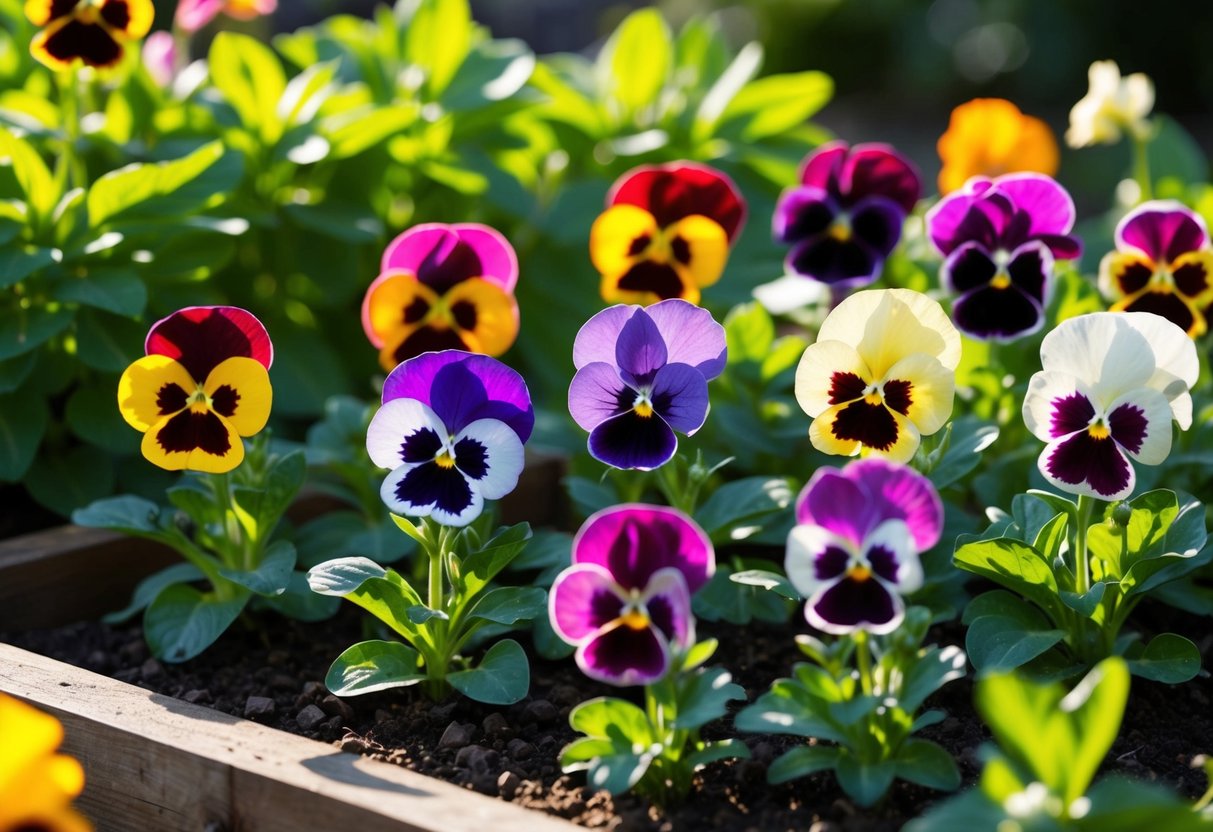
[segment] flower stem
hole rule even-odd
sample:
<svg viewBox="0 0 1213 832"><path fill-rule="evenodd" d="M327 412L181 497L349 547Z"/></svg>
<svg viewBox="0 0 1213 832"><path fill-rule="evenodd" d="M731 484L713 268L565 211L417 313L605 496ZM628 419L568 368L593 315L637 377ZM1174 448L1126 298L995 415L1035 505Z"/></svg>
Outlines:
<svg viewBox="0 0 1213 832"><path fill-rule="evenodd" d="M1152 184L1148 155L1149 137L1135 135L1133 139L1133 162L1134 178L1139 187L1138 204L1153 199Z"/></svg>
<svg viewBox="0 0 1213 832"><path fill-rule="evenodd" d="M1095 504L1095 498L1085 495L1079 495L1077 506L1074 553L1076 593L1084 596L1091 588L1090 567L1087 540L1088 527Z"/></svg>
<svg viewBox="0 0 1213 832"><path fill-rule="evenodd" d="M443 570L444 560L444 554L448 544L447 528L440 526L431 526L429 530L437 532L431 537L432 545L428 547L426 552L429 562L428 606L433 610L441 610L445 602L445 587Z"/></svg>
<svg viewBox="0 0 1213 832"><path fill-rule="evenodd" d="M869 634L864 630L858 630L853 637L856 647L856 661L859 674L861 689L865 696L870 696L873 691L872 666Z"/></svg>
<svg viewBox="0 0 1213 832"><path fill-rule="evenodd" d="M83 171L76 155L76 151L80 136L80 111L78 66L56 73L59 89L59 96L64 138L61 154L58 159L55 173L57 180L65 191L85 184Z"/></svg>

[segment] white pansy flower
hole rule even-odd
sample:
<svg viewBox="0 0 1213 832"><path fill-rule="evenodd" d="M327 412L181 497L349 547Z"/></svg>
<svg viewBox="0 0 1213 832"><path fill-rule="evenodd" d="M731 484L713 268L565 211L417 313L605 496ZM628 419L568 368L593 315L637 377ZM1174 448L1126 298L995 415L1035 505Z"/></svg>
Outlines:
<svg viewBox="0 0 1213 832"><path fill-rule="evenodd" d="M1123 130L1138 140L1148 135L1150 125L1146 118L1152 110L1155 95L1153 81L1144 73L1135 73L1123 78L1115 61L1095 61L1089 68L1089 91L1070 111L1070 124L1064 138L1070 147L1078 148L1098 144L1113 144L1119 141Z"/></svg>

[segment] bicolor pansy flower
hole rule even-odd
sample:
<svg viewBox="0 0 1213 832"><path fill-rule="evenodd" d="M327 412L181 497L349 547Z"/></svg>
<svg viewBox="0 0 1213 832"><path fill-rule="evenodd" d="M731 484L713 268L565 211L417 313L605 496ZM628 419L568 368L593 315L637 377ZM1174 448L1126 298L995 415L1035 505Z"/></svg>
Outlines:
<svg viewBox="0 0 1213 832"><path fill-rule="evenodd" d="M131 426L144 433L141 452L150 461L164 469L224 473L240 465L245 455L241 437L251 437L264 427L271 411L272 393L268 371L273 359L273 348L265 328L254 315L237 307L187 307L157 322L146 337L145 356L128 367L119 381L118 402L122 415Z"/></svg>
<svg viewBox="0 0 1213 832"><path fill-rule="evenodd" d="M518 373L491 357L460 351L430 352L401 363L385 380L380 408L373 417L367 433L367 447L371 460L379 467L392 470L381 486L381 498L395 514L431 518L446 526L466 526L480 515L485 499L500 499L515 488L524 463L524 445L534 427L534 413L527 385Z"/></svg>
<svg viewBox="0 0 1213 832"><path fill-rule="evenodd" d="M1111 311L1148 312L1163 316L1195 338L1208 331L1206 311L1213 302L1213 255L1206 226L1201 216L1177 201L1149 201L1126 215L1117 226L1115 234L1116 249L1101 260L1099 278L1101 290L1113 303Z"/></svg>
<svg viewBox="0 0 1213 832"><path fill-rule="evenodd" d="M64 732L58 720L8 695L0 693L0 831L13 832L90 832L92 825L71 807L72 800L84 789L84 770L76 759L56 752L63 740Z"/></svg>
<svg viewBox="0 0 1213 832"><path fill-rule="evenodd" d="M1049 176L1033 173L1014 173L993 179L973 178L962 189L946 196L926 214L927 232L934 246L945 258L941 271L941 284L955 296L952 308L955 324L967 335L980 340L1012 341L1040 330L1054 285L1054 260L1078 258L1082 245L1071 233L1075 218L1075 205L1066 190Z"/></svg>
<svg viewBox="0 0 1213 832"><path fill-rule="evenodd" d="M723 371L726 361L726 333L708 311L682 300L671 298L648 307L617 305L596 314L582 326L574 342L573 357L577 371L568 390L569 411L578 425L589 432L588 448L593 457L616 468L650 470L670 460L678 448L675 431L692 436L704 423L709 409L708 382Z"/></svg>
<svg viewBox="0 0 1213 832"><path fill-rule="evenodd" d="M861 144L849 149L845 142L830 142L808 155L802 166L799 185L783 192L772 219L775 240L793 246L784 263L788 272L817 280L830 286L847 289L871 283L880 273L885 260L900 240L905 218L913 209L921 193L920 177L912 164L886 144Z"/></svg>
<svg viewBox="0 0 1213 832"><path fill-rule="evenodd" d="M991 177L1014 172L1036 172L1051 176L1057 174L1060 158L1059 147L1052 130L1044 121L1023 113L1013 102L996 98L978 98L959 105L952 111L948 127L936 144L942 164L937 184L941 194L948 194L961 188L972 176Z"/></svg>
<svg viewBox="0 0 1213 832"><path fill-rule="evenodd" d="M593 679L620 686L655 683L667 673L673 651L686 649L695 642L695 623L691 608L692 595L715 571L714 549L706 533L688 516L672 508L627 503L602 510L589 518L574 537L571 566L556 578L549 596L549 615L555 633L577 648L574 658L583 672Z"/></svg>
<svg viewBox="0 0 1213 832"><path fill-rule="evenodd" d="M826 453L843 455L878 454L903 463L913 457L923 435L931 435L943 427L952 413L956 369L961 356L960 336L938 303L920 293L905 289L866 290L848 297L827 316L819 331L817 341L806 349L796 372L795 394L800 405L813 420L809 433L813 446Z"/></svg>
<svg viewBox="0 0 1213 832"><path fill-rule="evenodd" d="M1047 444L1037 463L1047 481L1068 493L1112 501L1126 498L1133 490L1136 475L1130 459L1149 466L1162 463L1171 451L1173 419L1184 431L1192 424L1192 401L1189 391L1200 373L1195 345L1178 326L1154 314L1102 312L1065 320L1045 336L1041 348L1042 370L1031 377L1022 413L1029 431Z"/></svg>
<svg viewBox="0 0 1213 832"><path fill-rule="evenodd" d="M943 524L942 503L930 480L908 467L876 458L854 461L842 469L819 468L799 496L796 507L797 524L787 537L786 572L791 583L807 600L805 612L810 625L832 634L845 634L860 630L884 634L898 627L904 615L902 596L918 589L924 580L919 555L939 542Z"/></svg>
<svg viewBox="0 0 1213 832"><path fill-rule="evenodd" d="M607 210L597 218L591 229L590 248L592 262L601 275L600 291L605 302L649 304L674 297L698 304L702 289L717 282L723 272L730 247L740 233L746 216L746 204L733 182L721 172L707 166L685 161L661 166L643 166L628 172L615 183L607 196Z"/></svg>
<svg viewBox="0 0 1213 832"><path fill-rule="evenodd" d="M494 356L502 355L513 343L519 331L519 309L513 293L518 277L518 265L514 250L501 234L488 226L472 223L450 225L434 223L413 227L393 240L382 255L381 273L368 289L362 305L362 325L370 342L380 350L380 363L388 372L402 361L426 352L454 349Z"/></svg>
<svg viewBox="0 0 1213 832"><path fill-rule="evenodd" d="M102 68L114 66L123 56L125 42L145 37L151 27L154 16L153 0L26 0L24 8L26 16L35 26L43 27L30 43L31 54L41 63L54 70L68 69L78 60L88 66Z"/></svg>
<svg viewBox="0 0 1213 832"><path fill-rule="evenodd" d="M272 14L277 9L277 0L180 0L177 7L175 18L176 27L187 33L194 33L205 26L221 13L238 20L250 20L262 15Z"/></svg>

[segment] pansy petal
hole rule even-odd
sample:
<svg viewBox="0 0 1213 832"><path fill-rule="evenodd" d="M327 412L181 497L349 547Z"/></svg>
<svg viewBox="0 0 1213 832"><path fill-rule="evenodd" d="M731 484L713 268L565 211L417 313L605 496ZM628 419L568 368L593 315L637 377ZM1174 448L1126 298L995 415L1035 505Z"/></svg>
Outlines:
<svg viewBox="0 0 1213 832"><path fill-rule="evenodd" d="M374 415L368 428L366 444L368 454L372 462L380 468L394 469L402 463L418 463L432 459L442 448L448 435L448 429L430 407L414 399L401 398L384 403Z"/></svg>
<svg viewBox="0 0 1213 832"><path fill-rule="evenodd" d="M828 233L813 236L794 246L785 259L785 269L789 272L820 281L830 286L845 287L868 284L876 279L883 265L883 258L870 246L854 237L843 239Z"/></svg>
<svg viewBox="0 0 1213 832"><path fill-rule="evenodd" d="M904 522L919 552L926 552L939 541L943 530L944 512L941 500L930 480L912 468L877 458L868 458L849 463L843 471L843 475L861 483L876 514L884 519L897 519Z"/></svg>
<svg viewBox="0 0 1213 832"><path fill-rule="evenodd" d="M844 577L811 598L806 605L806 619L814 627L824 632L841 635L861 629L877 634L892 632L899 626L904 615L904 605L900 598L879 580L870 577L861 581L848 577Z"/></svg>
<svg viewBox="0 0 1213 832"><path fill-rule="evenodd" d="M782 243L794 243L826 231L839 213L839 207L824 189L819 187L803 186L786 190L780 197L773 215L772 233L775 240Z"/></svg>
<svg viewBox="0 0 1213 832"><path fill-rule="evenodd" d="M1092 394L1088 386L1072 374L1062 371L1039 371L1030 378L1022 410L1023 417L1028 430L1038 439L1048 442L1087 428L1097 411L1092 401Z"/></svg>
<svg viewBox="0 0 1213 832"><path fill-rule="evenodd" d="M471 352L475 345L470 342L470 337L443 321L428 321L415 325L405 325L390 339L386 341L379 354L380 364L385 371L391 371L403 362L431 352Z"/></svg>
<svg viewBox="0 0 1213 832"><path fill-rule="evenodd" d="M1200 369L1199 362L1194 342L1178 327L1157 315L1130 313L1117 316L1145 339L1152 350L1156 367L1146 385L1163 393L1170 402L1174 417L1181 429L1187 430L1192 422L1192 402L1188 391L1197 383Z"/></svg>
<svg viewBox="0 0 1213 832"><path fill-rule="evenodd" d="M950 255L958 246L970 239L968 235L961 231L974 204L979 198L967 189L949 193L927 211L925 218L927 234L933 246L944 256Z"/></svg>
<svg viewBox="0 0 1213 832"><path fill-rule="evenodd" d="M673 508L638 504L624 504L602 510L589 517L574 538L572 549L575 564L592 563L604 567L624 589L643 590L658 572L667 568L677 569L685 580L689 591L693 593L705 584L715 569L714 548L704 531L687 515Z"/></svg>
<svg viewBox="0 0 1213 832"><path fill-rule="evenodd" d="M117 397L119 409L126 422L139 431L146 431L166 417L185 409L198 384L178 361L163 355L149 355L136 360L124 372L119 381Z"/></svg>
<svg viewBox="0 0 1213 832"><path fill-rule="evenodd" d="M180 0L175 13L175 22L177 26L187 33L192 33L201 29L211 22L224 8L226 0Z"/></svg>
<svg viewBox="0 0 1213 832"><path fill-rule="evenodd" d="M920 293L905 289L888 289L857 292L846 299L833 310L820 327L818 341L837 340L852 346L865 360L874 378L883 378L890 367L906 356L919 353L936 357L944 367L954 370L960 361L961 347L959 334L939 303Z"/></svg>
<svg viewBox="0 0 1213 832"><path fill-rule="evenodd" d="M905 214L911 213L921 194L920 177L912 164L889 145L874 143L854 145L842 169L839 184L841 190L853 203L876 194L891 201Z"/></svg>
<svg viewBox="0 0 1213 832"><path fill-rule="evenodd" d="M588 441L588 450L594 458L610 466L622 469L652 470L668 462L677 450L677 438L674 432L662 418L654 413L646 417L641 416L632 409L601 423L592 429Z"/></svg>
<svg viewBox="0 0 1213 832"><path fill-rule="evenodd" d="M631 266L635 258L645 251L659 232L657 221L647 210L630 204L614 205L597 217L590 230L590 254L593 265L602 274L622 274Z"/></svg>
<svg viewBox="0 0 1213 832"><path fill-rule="evenodd" d="M969 241L955 248L946 258L941 268L940 277L942 285L950 294L961 294L987 285L998 274L998 268L989 252L979 242Z"/></svg>
<svg viewBox="0 0 1213 832"><path fill-rule="evenodd" d="M253 436L264 428L269 418L272 402L272 389L268 372L260 363L250 358L236 357L226 360L215 368L207 378L204 389L211 402L212 409L226 420L238 435L245 437Z"/></svg>
<svg viewBox="0 0 1213 832"><path fill-rule="evenodd" d="M1171 412L1169 404L1165 396L1154 390L1142 389L1128 393L1110 404L1107 411L1108 425L1112 438L1133 458L1145 465L1160 465L1169 455L1172 443Z"/></svg>
<svg viewBox="0 0 1213 832"><path fill-rule="evenodd" d="M1087 384L1113 397L1125 391L1145 386L1156 370L1151 340L1126 315L1114 313L1092 313L1067 320L1044 336L1041 346L1042 369L1069 372ZM1151 318L1170 327L1174 325L1154 316L1140 315L1137 320L1151 332L1157 327L1140 321L1140 317Z"/></svg>
<svg viewBox="0 0 1213 832"><path fill-rule="evenodd" d="M799 495L796 506L796 520L798 524L808 524L822 528L851 542L853 546L858 546L878 520L877 508L867 490L857 481L843 472L830 467L820 467L814 474Z"/></svg>
<svg viewBox="0 0 1213 832"><path fill-rule="evenodd" d="M598 312L583 324L575 338L573 348L573 361L575 369L580 369L588 364L601 362L615 366L615 352L619 334L627 322L641 307L632 305L618 304ZM654 304L654 310L662 304Z"/></svg>
<svg viewBox="0 0 1213 832"><path fill-rule="evenodd" d="M104 0L100 7L100 17L105 24L128 39L140 39L147 35L151 28L155 11L152 0Z"/></svg>
<svg viewBox="0 0 1213 832"><path fill-rule="evenodd" d="M673 429L689 436L695 433L705 422L709 407L708 382L698 370L685 364L667 364L656 373L652 387L651 399L654 410Z"/></svg>
<svg viewBox="0 0 1213 832"><path fill-rule="evenodd" d="M1204 333L1206 323L1203 316L1194 306L1172 291L1168 290L1158 291L1148 289L1135 295L1123 299L1109 307L1112 312L1145 313L1164 318L1194 339Z"/></svg>
<svg viewBox="0 0 1213 832"><path fill-rule="evenodd" d="M573 377L568 394L568 407L573 419L583 430L591 431L605 420L629 410L638 394L623 382L614 366L600 362L584 365Z"/></svg>
<svg viewBox="0 0 1213 832"><path fill-rule="evenodd" d="M688 268L677 262L668 262L642 257L634 261L625 269L616 273L604 272L600 284L600 295L608 302L620 302L647 305L676 297L696 305L700 299L700 290Z"/></svg>
<svg viewBox="0 0 1213 832"><path fill-rule="evenodd" d="M669 644L685 648L694 643L694 617L691 606L692 600L685 578L678 568L666 567L655 572L648 582L641 596L653 625L663 634Z"/></svg>
<svg viewBox="0 0 1213 832"><path fill-rule="evenodd" d="M194 406L162 419L145 433L141 445L142 454L152 463L167 470L190 470L208 473L225 473L239 466L244 457L244 448L241 439L224 418L204 406Z"/></svg>
<svg viewBox="0 0 1213 832"><path fill-rule="evenodd" d="M1131 251L1123 252L1113 251L1104 256L1100 261L1099 278L1100 288L1105 297L1113 300L1136 294L1146 288L1155 270L1154 262L1141 253Z"/></svg>
<svg viewBox="0 0 1213 832"><path fill-rule="evenodd" d="M683 161L666 165L637 167L616 181L608 195L607 204L611 206L630 204L650 212L661 227L667 227L686 217L697 214L712 220L724 230L729 241L735 240L744 224L747 209L740 192L730 178L715 168L692 162Z"/></svg>
<svg viewBox="0 0 1213 832"><path fill-rule="evenodd" d="M807 598L841 578L846 572L857 552L855 542L816 525L802 524L794 527L789 534L786 547L785 570L788 579L801 595Z"/></svg>
<svg viewBox="0 0 1213 832"><path fill-rule="evenodd" d="M714 319L708 310L678 299L670 299L651 305L644 310L656 326L667 348L667 363L672 364L678 363L690 365L696 369L709 381L718 376L724 369L727 359L726 337L724 327ZM577 357L577 347L575 342L574 351L575 365Z"/></svg>
<svg viewBox="0 0 1213 832"><path fill-rule="evenodd" d="M884 582L901 594L912 593L922 586L924 575L917 549L906 523L899 519L889 519L873 530L865 540L863 554L871 569L874 578Z"/></svg>
<svg viewBox="0 0 1213 832"><path fill-rule="evenodd" d="M79 0L25 0L24 7L24 13L26 17L34 26L43 27L53 20L68 16L75 10Z"/></svg>
<svg viewBox="0 0 1213 832"><path fill-rule="evenodd" d="M729 252L729 241L723 228L712 219L696 214L685 218L662 230L668 242L673 260L687 272L697 288L701 289L715 284L723 273Z"/></svg>
<svg viewBox="0 0 1213 832"><path fill-rule="evenodd" d="M1132 211L1118 223L1115 234L1116 249L1134 248L1156 262L1169 263L1185 253L1198 250L1208 245L1209 237L1203 221L1198 214L1177 201L1171 200L1158 200L1145 203Z"/></svg>
<svg viewBox="0 0 1213 832"><path fill-rule="evenodd" d="M516 433L506 424L494 419L483 419L471 423L452 439L451 445L456 467L475 484L476 488L485 499L499 499L512 491L516 486L524 465L524 448Z"/></svg>
<svg viewBox="0 0 1213 832"><path fill-rule="evenodd" d="M1183 253L1172 262L1171 269L1177 291L1199 306L1206 306L1213 301L1213 251L1203 250Z"/></svg>
<svg viewBox="0 0 1213 832"><path fill-rule="evenodd" d="M1008 196L1019 210L1027 214L1032 220L1027 234L1034 236L1045 234L1066 235L1072 230L1076 215L1075 205L1067 190L1049 176L1040 173L1020 172L1001 176L996 181L996 188Z"/></svg>
<svg viewBox="0 0 1213 832"><path fill-rule="evenodd" d="M957 327L967 335L977 340L1012 341L1034 333L1042 327L1044 322L1044 309L1038 301L1015 286L998 287L986 286L977 288L962 295L953 302L953 314Z"/></svg>
<svg viewBox="0 0 1213 832"><path fill-rule="evenodd" d="M54 70L68 69L78 60L91 67L106 68L114 66L123 57L123 47L105 26L95 23L85 23L74 17L65 17L51 22L47 27L36 33L30 44L30 52L39 62Z"/></svg>
<svg viewBox="0 0 1213 832"><path fill-rule="evenodd" d="M489 226L476 223L459 223L451 226L460 239L474 251L481 265L481 272L478 277L497 286L507 293L512 293L516 287L519 270L518 260L515 251L503 234Z"/></svg>
<svg viewBox="0 0 1213 832"><path fill-rule="evenodd" d="M627 381L637 385L649 383L656 371L666 364L668 354L665 342L659 329L642 308L636 312L625 324L619 334L615 347L615 365L620 368L621 376Z"/></svg>
<svg viewBox="0 0 1213 832"><path fill-rule="evenodd" d="M636 629L622 623L603 630L583 643L574 654L579 667L588 677L611 685L624 686L649 684L663 678L669 665L669 649L663 636L652 626Z"/></svg>
<svg viewBox="0 0 1213 832"><path fill-rule="evenodd" d="M855 204L850 213L850 222L853 235L882 257L888 256L896 246L900 239L906 214L896 202L883 196L875 195L864 199Z"/></svg>
<svg viewBox="0 0 1213 832"><path fill-rule="evenodd" d="M815 187L825 191L836 190L843 165L848 153L848 147L845 142L836 140L822 145L815 149L802 163L800 174L801 185Z"/></svg>
<svg viewBox="0 0 1213 832"><path fill-rule="evenodd" d="M264 325L252 314L240 308L227 306L201 306L181 309L155 323L146 338L145 351L148 355L158 354L177 359L195 379L204 380L216 366L231 357L247 357L256 360L268 370L272 366L273 348Z"/></svg>
<svg viewBox="0 0 1213 832"><path fill-rule="evenodd" d="M454 285L446 294L444 299L454 326L473 347L475 352L491 356L500 356L512 346L518 334L520 326L518 305L516 299L497 285L480 278L472 278Z"/></svg>
<svg viewBox="0 0 1213 832"><path fill-rule="evenodd" d="M1050 483L1068 493L1089 496L1108 501L1123 499L1132 492L1135 482L1135 472L1124 453L1110 436L1100 439L1093 438L1088 431L1084 430L1049 443L1038 458L1038 466L1042 474Z"/></svg>
<svg viewBox="0 0 1213 832"><path fill-rule="evenodd" d="M871 371L853 346L836 340L824 340L819 336L818 342L807 347L798 364L795 379L795 396L800 407L811 417L817 416L831 406L845 403L862 397L872 378Z"/></svg>
<svg viewBox="0 0 1213 832"><path fill-rule="evenodd" d="M443 525L463 527L477 518L483 510L483 497L477 489L473 488L464 475L457 467L443 467L432 461L421 463L406 463L393 470L384 480L380 492L381 498L390 510L398 514L417 517L430 517Z"/></svg>
<svg viewBox="0 0 1213 832"><path fill-rule="evenodd" d="M396 340L404 327L419 325L437 303L439 296L433 289L421 283L410 273L399 271L390 271L382 274L371 284L364 296L361 311L361 316L364 332L373 346L381 349L388 340Z"/></svg>
<svg viewBox="0 0 1213 832"><path fill-rule="evenodd" d="M620 588L605 569L597 564L576 564L562 571L554 581L549 596L549 618L556 633L564 640L576 644L587 638L620 616L627 599L620 595Z"/></svg>
<svg viewBox="0 0 1213 832"><path fill-rule="evenodd" d="M908 417L922 435L931 435L940 430L952 415L955 381L955 371L943 366L937 359L921 353L908 356L890 368L883 386L884 403L893 410Z"/></svg>
<svg viewBox="0 0 1213 832"><path fill-rule="evenodd" d="M873 404L861 399L848 404L831 407L815 419L810 427L810 442L820 451L831 454L854 455L862 448L897 462L906 462L912 457L920 442L920 433L913 423L903 415L882 404Z"/></svg>
<svg viewBox="0 0 1213 832"><path fill-rule="evenodd" d="M429 223L410 228L398 236L387 246L381 260L381 272L395 271L412 275L441 295L461 281L476 277L489 279L506 291L512 291L513 283L492 274L491 269L510 267L501 260L509 260L496 248L487 243L496 232L484 226L475 225L469 239L459 232L461 227L438 223ZM486 253L495 260L493 266L483 262L481 255ZM498 234L498 241L508 249L508 243ZM513 270L516 281L516 266Z"/></svg>

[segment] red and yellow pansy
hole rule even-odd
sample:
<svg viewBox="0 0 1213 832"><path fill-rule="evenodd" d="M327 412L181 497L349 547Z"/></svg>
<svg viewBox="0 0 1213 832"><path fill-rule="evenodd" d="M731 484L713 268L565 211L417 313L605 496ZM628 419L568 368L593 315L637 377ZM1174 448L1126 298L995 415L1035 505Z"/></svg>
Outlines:
<svg viewBox="0 0 1213 832"><path fill-rule="evenodd" d="M71 68L77 60L88 66L100 68L112 67L122 59L125 42L144 37L151 28L155 8L150 0L26 0L24 7L25 15L33 24L42 28L31 42L31 53L41 63L54 70Z"/></svg>
<svg viewBox="0 0 1213 832"><path fill-rule="evenodd" d="M92 825L71 807L71 802L83 789L85 773L76 759L55 752L63 741L64 731L57 719L0 692L0 832L19 832L24 829L42 832L90 832Z"/></svg>

